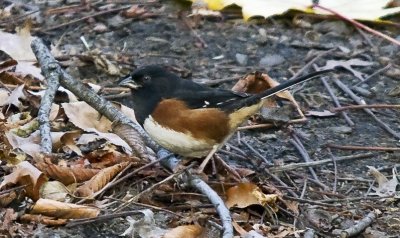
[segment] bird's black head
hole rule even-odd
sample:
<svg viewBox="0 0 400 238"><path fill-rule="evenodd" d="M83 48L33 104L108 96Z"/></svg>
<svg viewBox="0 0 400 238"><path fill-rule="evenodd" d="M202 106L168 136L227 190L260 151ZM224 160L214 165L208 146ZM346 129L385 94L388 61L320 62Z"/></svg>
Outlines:
<svg viewBox="0 0 400 238"><path fill-rule="evenodd" d="M165 89L170 84L175 82L171 82L177 77L162 67L155 65L148 65L150 66L145 66L138 69L134 71L130 74L123 78L117 85L130 88L134 91L143 90L161 91Z"/></svg>

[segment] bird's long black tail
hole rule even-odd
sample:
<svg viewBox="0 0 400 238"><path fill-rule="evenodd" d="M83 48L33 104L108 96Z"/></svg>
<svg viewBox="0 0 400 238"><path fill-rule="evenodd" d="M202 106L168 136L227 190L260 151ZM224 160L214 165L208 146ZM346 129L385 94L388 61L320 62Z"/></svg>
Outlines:
<svg viewBox="0 0 400 238"><path fill-rule="evenodd" d="M336 69L326 69L328 70L323 70L314 72L307 75L298 77L287 81L267 90L258 94L256 94L240 101L240 105L236 104L230 105L233 107L228 109L233 110L240 108L250 106L256 104L260 102L260 100L267 98L287 89L293 86L311 79L326 73L334 71Z"/></svg>

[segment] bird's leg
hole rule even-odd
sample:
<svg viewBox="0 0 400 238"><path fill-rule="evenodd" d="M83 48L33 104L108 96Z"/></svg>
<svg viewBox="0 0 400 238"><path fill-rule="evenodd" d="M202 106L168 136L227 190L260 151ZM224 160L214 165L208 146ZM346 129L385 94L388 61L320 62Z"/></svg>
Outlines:
<svg viewBox="0 0 400 238"><path fill-rule="evenodd" d="M209 161L212 157L217 151L220 148L219 143L218 145L214 145L212 149L204 160L199 167L197 171L198 173L202 173L205 167L208 163Z"/></svg>

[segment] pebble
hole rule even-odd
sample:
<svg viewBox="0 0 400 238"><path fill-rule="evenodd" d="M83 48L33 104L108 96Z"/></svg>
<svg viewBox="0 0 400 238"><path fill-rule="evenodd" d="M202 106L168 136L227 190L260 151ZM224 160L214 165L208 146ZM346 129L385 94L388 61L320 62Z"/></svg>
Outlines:
<svg viewBox="0 0 400 238"><path fill-rule="evenodd" d="M237 63L242 66L246 66L248 61L248 56L244 54L237 53L235 56Z"/></svg>
<svg viewBox="0 0 400 238"><path fill-rule="evenodd" d="M261 58L261 59L259 63L259 66L264 67L270 67L282 64L285 60L281 55L275 54L268 54Z"/></svg>
<svg viewBox="0 0 400 238"><path fill-rule="evenodd" d="M347 126L338 126L336 127L331 127L330 130L335 133L346 134L350 134L352 132L352 128Z"/></svg>

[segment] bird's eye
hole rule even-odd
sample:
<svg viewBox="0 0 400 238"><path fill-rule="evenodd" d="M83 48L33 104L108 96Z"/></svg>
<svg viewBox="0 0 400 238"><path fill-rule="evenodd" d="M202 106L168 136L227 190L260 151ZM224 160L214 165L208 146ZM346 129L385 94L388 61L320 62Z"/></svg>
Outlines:
<svg viewBox="0 0 400 238"><path fill-rule="evenodd" d="M151 77L147 75L143 77L144 81L148 81L152 78Z"/></svg>

